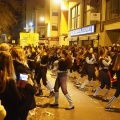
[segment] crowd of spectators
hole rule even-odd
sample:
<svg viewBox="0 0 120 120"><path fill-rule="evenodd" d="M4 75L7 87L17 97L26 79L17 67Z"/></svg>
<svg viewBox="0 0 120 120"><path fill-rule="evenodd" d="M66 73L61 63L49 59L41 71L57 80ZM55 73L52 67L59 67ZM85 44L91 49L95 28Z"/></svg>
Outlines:
<svg viewBox="0 0 120 120"><path fill-rule="evenodd" d="M48 81L46 76L48 68L54 73L50 75L56 75L56 71L59 76L57 78L61 77L65 77L65 81L67 80L66 75L73 78L75 80L75 84L80 90L85 91L85 86L92 81L92 86L93 98L97 98L97 96L102 89L106 86L106 90L103 99L105 102L109 102L105 109L108 110L114 110L110 107L113 102L120 94L120 82L119 84L120 78L119 79L120 72L120 58L119 60L120 44L114 44L111 46L98 46L97 48L93 48L91 45L87 46L83 46L81 47L76 45L70 46L36 46L36 47L29 45L24 47L18 46L9 45L3 42L0 46L0 98L1 102L0 107L0 116L5 116L4 120L26 120L29 110L33 109L36 105L34 95L38 96L43 95L43 90L42 92L40 80L42 79L43 85L47 87L50 92L49 97L54 97L52 96L58 97L58 90L60 86L63 87L63 92L68 101L70 105L67 109L69 110L74 108L71 98L64 86L63 86L66 82L61 82L61 83L57 81L59 86L52 86L49 80ZM110 101L107 98L108 93L111 88L112 81L114 78L116 75L116 92L113 96ZM64 56L68 55L72 62L72 65L68 66L64 66L67 62L60 60L67 59L62 58L61 54L65 49ZM20 73L28 76L26 83L23 79L22 83L20 79ZM100 87L97 88L96 84L96 80L100 80ZM81 81L85 75L87 78L82 84L81 82ZM58 106L58 101L50 106ZM77 72L80 74L79 78L75 77ZM56 61L59 61L57 65L56 66Z"/></svg>

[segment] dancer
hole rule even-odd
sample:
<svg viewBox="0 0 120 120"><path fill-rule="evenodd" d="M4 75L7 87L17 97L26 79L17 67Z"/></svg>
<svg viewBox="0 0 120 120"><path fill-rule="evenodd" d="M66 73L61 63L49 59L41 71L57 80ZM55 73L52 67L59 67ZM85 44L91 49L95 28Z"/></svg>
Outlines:
<svg viewBox="0 0 120 120"><path fill-rule="evenodd" d="M83 82L79 89L82 91L84 91L84 88L86 84L88 84L93 78L93 85L92 92L96 91L95 90L95 83L96 79L95 70L95 65L94 65L96 61L95 55L93 53L93 49L91 46L89 49L88 47L88 52L85 58L87 65L87 69L88 79Z"/></svg>
<svg viewBox="0 0 120 120"><path fill-rule="evenodd" d="M55 83L54 89L55 93L55 102L49 106L54 107L58 107L59 90L60 86L62 90L62 91L69 103L69 106L65 109L68 110L74 109L74 106L71 98L69 94L68 95L67 86L67 82L66 84L67 80L67 69L71 67L72 65L72 60L69 56L66 50L62 50L61 55L61 59L59 60L58 61L57 77Z"/></svg>
<svg viewBox="0 0 120 120"><path fill-rule="evenodd" d="M116 71L117 81L117 88L115 93L112 98L111 98L106 106L105 110L108 111L114 111L113 107L112 109L111 106L111 105L116 99L120 94L120 53L119 53L116 58L113 68L114 71Z"/></svg>
<svg viewBox="0 0 120 120"><path fill-rule="evenodd" d="M93 95L93 97L96 97L101 90L106 86L106 88L105 93L103 98L103 102L107 102L109 100L107 98L110 87L111 86L110 79L108 72L109 66L110 65L112 60L111 61L110 55L107 59L105 56L105 50L103 49L100 50L99 66L100 72L99 71L99 76L101 84L99 88L97 88L97 89Z"/></svg>
<svg viewBox="0 0 120 120"><path fill-rule="evenodd" d="M41 88L40 79L42 78L43 85L47 87L47 88L50 92L49 96L47 97L51 97L54 96L54 90L50 82L51 81L48 81L46 76L47 72L48 57L47 50L46 52L45 48L41 56L41 61L37 63L35 71L35 79L37 83L38 87L38 93L35 95L38 96L43 95L43 92Z"/></svg>

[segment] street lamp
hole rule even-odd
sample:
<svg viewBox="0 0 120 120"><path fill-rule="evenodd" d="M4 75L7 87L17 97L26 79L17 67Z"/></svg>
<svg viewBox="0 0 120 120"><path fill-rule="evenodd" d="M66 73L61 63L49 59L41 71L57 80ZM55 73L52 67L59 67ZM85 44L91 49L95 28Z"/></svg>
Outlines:
<svg viewBox="0 0 120 120"><path fill-rule="evenodd" d="M29 24L31 28L33 26L33 22L31 22Z"/></svg>
<svg viewBox="0 0 120 120"><path fill-rule="evenodd" d="M45 21L45 18L44 17L40 17L40 21L43 22Z"/></svg>
<svg viewBox="0 0 120 120"><path fill-rule="evenodd" d="M54 0L54 3L59 4L61 1L62 0Z"/></svg>

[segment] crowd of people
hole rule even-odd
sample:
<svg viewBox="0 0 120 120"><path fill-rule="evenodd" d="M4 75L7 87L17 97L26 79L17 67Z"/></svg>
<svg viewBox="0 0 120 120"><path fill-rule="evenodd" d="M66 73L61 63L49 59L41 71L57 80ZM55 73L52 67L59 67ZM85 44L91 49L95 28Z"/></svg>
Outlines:
<svg viewBox="0 0 120 120"><path fill-rule="evenodd" d="M115 99L119 96L120 92L120 46L115 44L113 46L105 47L98 46L98 48L94 48L90 45L86 47L84 46L81 47L76 45L70 46L40 46L35 47L31 45L26 46L23 48L19 46L15 46L4 43L0 44L0 98L1 102L0 107L0 118L3 118L5 120L26 120L28 115L29 110L36 108L36 104L34 96L40 96L44 94L42 90L41 83L41 79L44 86L48 89L49 93L48 97L55 97L55 100L53 104L50 104L50 107L58 107L59 105L58 101L59 97L59 88L61 87L62 92L66 98L69 104L66 110L71 110L75 108L71 97L67 89L67 79L72 76L75 81L75 85L82 91L85 91L85 86L92 81L92 86L93 98L97 98L97 96L102 89L106 88L105 92L103 96L103 101L108 102L105 108L107 110L113 111L111 105ZM111 82L110 75L112 79L115 74L117 77L117 81L116 92L110 100L107 98L109 91L111 88ZM47 78L47 69L51 70L56 77L56 80L54 86L51 83ZM100 80L100 86L97 88L96 84L96 80ZM77 71L80 74L79 78L76 78ZM88 78L81 83L82 79L87 76ZM19 76L22 74L24 76L23 79ZM27 80L25 80L25 76L27 76ZM96 74L96 72L99 73L100 74Z"/></svg>

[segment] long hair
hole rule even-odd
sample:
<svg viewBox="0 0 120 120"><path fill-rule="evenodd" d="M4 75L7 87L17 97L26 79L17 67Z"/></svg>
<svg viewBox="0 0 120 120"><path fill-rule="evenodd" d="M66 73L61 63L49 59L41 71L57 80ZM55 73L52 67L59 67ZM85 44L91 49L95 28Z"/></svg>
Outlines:
<svg viewBox="0 0 120 120"><path fill-rule="evenodd" d="M7 82L11 79L9 78L14 79L15 75L13 63L12 57L10 53L8 52L0 52L0 93L4 92L4 91L6 87Z"/></svg>
<svg viewBox="0 0 120 120"><path fill-rule="evenodd" d="M8 44L6 43L2 43L0 46L0 51L9 51L10 48Z"/></svg>
<svg viewBox="0 0 120 120"><path fill-rule="evenodd" d="M67 50L63 49L62 52L63 55L64 53L66 64L68 69L71 68L72 64L72 59L70 55L69 55Z"/></svg>
<svg viewBox="0 0 120 120"><path fill-rule="evenodd" d="M118 53L116 57L116 59L113 66L113 70L116 71L120 70L120 53Z"/></svg>
<svg viewBox="0 0 120 120"><path fill-rule="evenodd" d="M13 59L18 60L22 62L26 62L24 50L22 48L18 47L14 47L13 49L12 47L11 54L13 58Z"/></svg>

